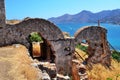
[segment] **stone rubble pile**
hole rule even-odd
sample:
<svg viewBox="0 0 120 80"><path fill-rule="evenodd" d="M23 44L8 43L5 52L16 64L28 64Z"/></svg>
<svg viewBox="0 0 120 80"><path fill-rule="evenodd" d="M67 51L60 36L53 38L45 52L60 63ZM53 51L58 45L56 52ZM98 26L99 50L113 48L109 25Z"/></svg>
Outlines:
<svg viewBox="0 0 120 80"><path fill-rule="evenodd" d="M86 66L83 64L78 60L72 60L72 70L73 80L88 80L88 75L86 71Z"/></svg>

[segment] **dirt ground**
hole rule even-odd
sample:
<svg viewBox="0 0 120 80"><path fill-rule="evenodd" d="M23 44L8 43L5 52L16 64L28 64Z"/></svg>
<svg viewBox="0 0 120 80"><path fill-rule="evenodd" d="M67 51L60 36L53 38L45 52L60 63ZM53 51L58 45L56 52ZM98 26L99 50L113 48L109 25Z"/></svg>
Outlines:
<svg viewBox="0 0 120 80"><path fill-rule="evenodd" d="M28 52L26 48L24 46L20 45L16 44L18 45L9 46L5 47L0 47L0 80L39 80L38 69L34 67L31 65L33 62L33 60L28 56Z"/></svg>

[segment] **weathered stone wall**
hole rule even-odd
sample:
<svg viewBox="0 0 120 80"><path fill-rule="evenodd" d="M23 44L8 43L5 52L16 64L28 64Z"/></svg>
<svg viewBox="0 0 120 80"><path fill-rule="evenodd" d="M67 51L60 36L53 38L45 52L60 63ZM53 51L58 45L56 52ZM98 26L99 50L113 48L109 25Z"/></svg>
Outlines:
<svg viewBox="0 0 120 80"><path fill-rule="evenodd" d="M76 35L74 35L77 43L81 42L80 43L83 41L81 40L88 40L94 42L94 41L99 43L99 41L100 43L102 39L101 34L102 33L104 33L106 37L107 30L104 28L96 26L87 26L89 27L84 27L79 29L75 34Z"/></svg>
<svg viewBox="0 0 120 80"><path fill-rule="evenodd" d="M5 26L5 11L4 0L0 0L0 28Z"/></svg>
<svg viewBox="0 0 120 80"><path fill-rule="evenodd" d="M111 54L108 44L107 37L106 32L107 34L107 30L104 28L96 26L91 26L87 27L84 27L78 30L75 34L75 39L76 43L74 44L78 44L82 42L82 40L86 40L86 41L88 44L88 48L87 52L89 55L87 59L86 60L89 64L94 63L102 63L103 65L108 67L109 65L110 67L110 58Z"/></svg>
<svg viewBox="0 0 120 80"><path fill-rule="evenodd" d="M1 41L0 46L3 46L15 44L21 44L25 45L28 49L31 47L29 40L29 37L30 33L34 32L38 32L51 46L49 46L53 49L51 50L56 54L54 54L56 58L55 57L55 61L57 68L57 73L64 74L70 74L71 72L71 64L72 56L71 56L74 50L74 41L71 39L67 40L69 39L64 39L64 37L60 29L53 24L48 21L41 19L29 19L27 20L21 22L21 23L13 25L8 25L8 24L4 27L0 29L0 36L1 36L0 41L0 43ZM70 50L65 50L65 48L69 49Z"/></svg>
<svg viewBox="0 0 120 80"><path fill-rule="evenodd" d="M15 44L21 44L25 45L31 52L31 45L29 39L29 37L30 33L34 32L38 32L44 39L48 43L49 43L51 48L54 53L56 61L55 61L57 68L57 73L64 74L70 74L71 72L71 61L72 57L71 55L73 52L74 48L74 44L72 39L66 40L63 35L61 30L56 26L52 23L46 20L42 19L34 18L36 19L28 19L30 18L25 19L21 22L17 24L13 25L7 24L5 22L5 9L4 0L0 0L0 28L1 26L0 31L0 46L3 46ZM66 47L66 51L65 49Z"/></svg>
<svg viewBox="0 0 120 80"><path fill-rule="evenodd" d="M71 64L72 60L72 55L74 52L75 47L74 46L74 39L65 39L57 41L53 41L50 43L54 44L54 48L56 53L60 53L59 54L55 54L56 58L55 62L56 60L56 64L60 64L58 65L56 65L58 74L69 75L71 75L72 63Z"/></svg>
<svg viewBox="0 0 120 80"><path fill-rule="evenodd" d="M73 59L72 62L72 80L88 80L88 73L87 75L86 69L87 69L85 65L82 64L79 60Z"/></svg>
<svg viewBox="0 0 120 80"><path fill-rule="evenodd" d="M29 19L27 20L21 22L21 23L14 25L6 25L6 27L1 28L0 31L0 37L1 35L0 41L0 43L1 41L0 46L8 45L16 43L20 43L25 45L25 46L29 47L29 43L28 45L29 40L28 40L30 33L35 32L41 33L39 34L45 39L50 40L48 41L53 40L65 39L64 38L64 37L62 33L58 27L57 27L53 24L45 20L41 19Z"/></svg>

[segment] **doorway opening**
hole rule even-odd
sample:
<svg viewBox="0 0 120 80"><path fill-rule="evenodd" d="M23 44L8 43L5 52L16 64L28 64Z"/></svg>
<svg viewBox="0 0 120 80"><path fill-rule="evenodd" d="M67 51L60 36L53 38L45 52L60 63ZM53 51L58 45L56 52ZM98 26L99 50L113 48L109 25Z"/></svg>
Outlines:
<svg viewBox="0 0 120 80"><path fill-rule="evenodd" d="M53 63L55 63L55 51L54 51L51 43L49 42L51 41L49 41L43 37L40 33L36 32L32 32L29 36L29 40L32 47L32 55L31 56L35 59L40 60L38 61L43 61Z"/></svg>

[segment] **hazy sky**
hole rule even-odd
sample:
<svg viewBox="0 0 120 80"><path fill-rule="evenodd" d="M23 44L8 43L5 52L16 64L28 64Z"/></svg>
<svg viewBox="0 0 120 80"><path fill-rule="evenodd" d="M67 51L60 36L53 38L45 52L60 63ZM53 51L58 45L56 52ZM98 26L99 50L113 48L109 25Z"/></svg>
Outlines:
<svg viewBox="0 0 120 80"><path fill-rule="evenodd" d="M67 13L71 14L75 14L83 10L88 10L94 12L98 12L104 10L120 9L120 0L5 0L6 10L6 15L7 19L22 19L26 17L34 17L32 18L36 17L43 18L47 19L47 18L60 16Z"/></svg>

